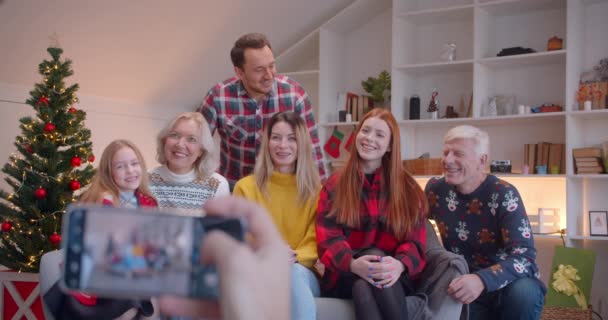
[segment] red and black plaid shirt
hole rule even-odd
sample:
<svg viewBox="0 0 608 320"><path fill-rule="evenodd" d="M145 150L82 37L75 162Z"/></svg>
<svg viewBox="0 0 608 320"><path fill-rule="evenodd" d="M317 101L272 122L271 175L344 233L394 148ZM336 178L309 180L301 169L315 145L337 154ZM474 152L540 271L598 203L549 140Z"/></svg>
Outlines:
<svg viewBox="0 0 608 320"><path fill-rule="evenodd" d="M293 111L299 114L304 119L309 131L313 145L313 157L317 162L321 178L325 179L325 169L319 142L318 133L310 100L304 89L297 82L282 75L277 75L270 93L260 102L249 96L241 81L234 77L216 85L208 93L202 104L197 110L203 114L209 124L210 129L213 133L217 129L221 139L221 148L219 173L227 179L232 189L238 180L252 173L255 163L257 152L260 146L264 127L269 120L275 113L283 111Z"/></svg>
<svg viewBox="0 0 608 320"><path fill-rule="evenodd" d="M361 224L359 228L351 228L343 224L337 223L336 218L327 216L331 209L335 197L338 174L334 175L328 179L321 191L317 210L316 233L320 260L325 266L325 272L322 282L324 289L329 290L333 289L341 276L350 274L350 262L357 251L372 247L380 249L389 255L402 262L409 277L416 278L425 266L426 229L424 223L410 233L404 241L399 242L386 225L387 212L381 209L386 198L386 192L382 191L380 183L381 169L375 172L371 185L367 179L363 178L363 186L361 191L360 214L360 220Z"/></svg>

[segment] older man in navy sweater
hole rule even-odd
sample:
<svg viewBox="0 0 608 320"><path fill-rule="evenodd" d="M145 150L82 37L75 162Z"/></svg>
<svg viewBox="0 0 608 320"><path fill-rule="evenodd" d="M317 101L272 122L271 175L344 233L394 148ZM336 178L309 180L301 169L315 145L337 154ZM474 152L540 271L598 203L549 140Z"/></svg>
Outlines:
<svg viewBox="0 0 608 320"><path fill-rule="evenodd" d="M430 216L436 220L446 249L464 256L471 272L453 280L449 286L447 293L457 300L465 304L470 304L470 319L540 319L546 288L539 279L540 275L535 261L536 253L529 221L521 198L516 188L507 182L485 172L488 155L489 139L486 132L471 126L460 126L452 129L445 134L442 155L444 177L431 179L427 184L425 191L429 200Z"/></svg>

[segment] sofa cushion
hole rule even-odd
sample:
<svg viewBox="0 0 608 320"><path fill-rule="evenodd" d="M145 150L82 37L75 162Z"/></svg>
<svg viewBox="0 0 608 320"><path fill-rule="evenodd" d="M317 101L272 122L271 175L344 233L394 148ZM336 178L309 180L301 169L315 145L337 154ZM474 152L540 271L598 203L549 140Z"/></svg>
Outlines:
<svg viewBox="0 0 608 320"><path fill-rule="evenodd" d="M355 319L354 309L353 305L352 300L339 299L333 298L326 298L322 297L320 298L315 298L316 305L317 309L317 319L321 320L324 319L346 320Z"/></svg>
<svg viewBox="0 0 608 320"><path fill-rule="evenodd" d="M425 253L427 260L427 265L422 275L420 289L425 293L414 296L408 297L408 310L415 311L415 319L461 319L461 313L466 317L467 313L462 311L462 305L443 292L447 291L447 286L454 278L469 272L466 263L462 257L445 250L440 241L437 231L428 220L426 224L427 232L427 240ZM353 303L349 300L330 298L316 298L317 314L317 320L346 320L355 319ZM425 283L425 279L430 280Z"/></svg>

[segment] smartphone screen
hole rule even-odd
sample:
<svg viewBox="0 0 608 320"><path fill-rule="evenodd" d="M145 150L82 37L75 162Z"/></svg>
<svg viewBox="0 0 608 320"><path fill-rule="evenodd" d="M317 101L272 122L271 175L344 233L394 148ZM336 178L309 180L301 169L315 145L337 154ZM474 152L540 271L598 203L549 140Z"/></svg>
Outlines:
<svg viewBox="0 0 608 320"><path fill-rule="evenodd" d="M241 220L210 216L204 217L192 217L176 215L147 210L140 210L106 207L88 207L78 206L70 208L64 218L63 245L65 255L63 284L66 288L109 297L145 298L165 294L170 294L200 298L214 299L218 297L218 277L214 266L202 265L200 261L200 244L206 233L214 229L221 229L242 242L244 235L244 226Z"/></svg>

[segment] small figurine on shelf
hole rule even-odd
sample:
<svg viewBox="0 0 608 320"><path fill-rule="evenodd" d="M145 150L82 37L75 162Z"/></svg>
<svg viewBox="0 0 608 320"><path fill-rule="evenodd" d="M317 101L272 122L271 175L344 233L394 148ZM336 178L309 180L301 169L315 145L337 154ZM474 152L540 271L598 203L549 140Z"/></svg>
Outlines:
<svg viewBox="0 0 608 320"><path fill-rule="evenodd" d="M459 114L454 110L454 106L453 106L450 105L446 107L446 111L444 117L445 118L458 118Z"/></svg>
<svg viewBox="0 0 608 320"><path fill-rule="evenodd" d="M443 45L443 51L440 57L441 60L448 61L453 61L455 60L455 56L456 46L454 43L448 43Z"/></svg>
<svg viewBox="0 0 608 320"><path fill-rule="evenodd" d="M438 113L439 107L438 100L437 95L438 97L438 92L436 88L434 88L432 92L431 100L430 100L428 109L427 110L431 115L431 119L437 119L438 117Z"/></svg>

